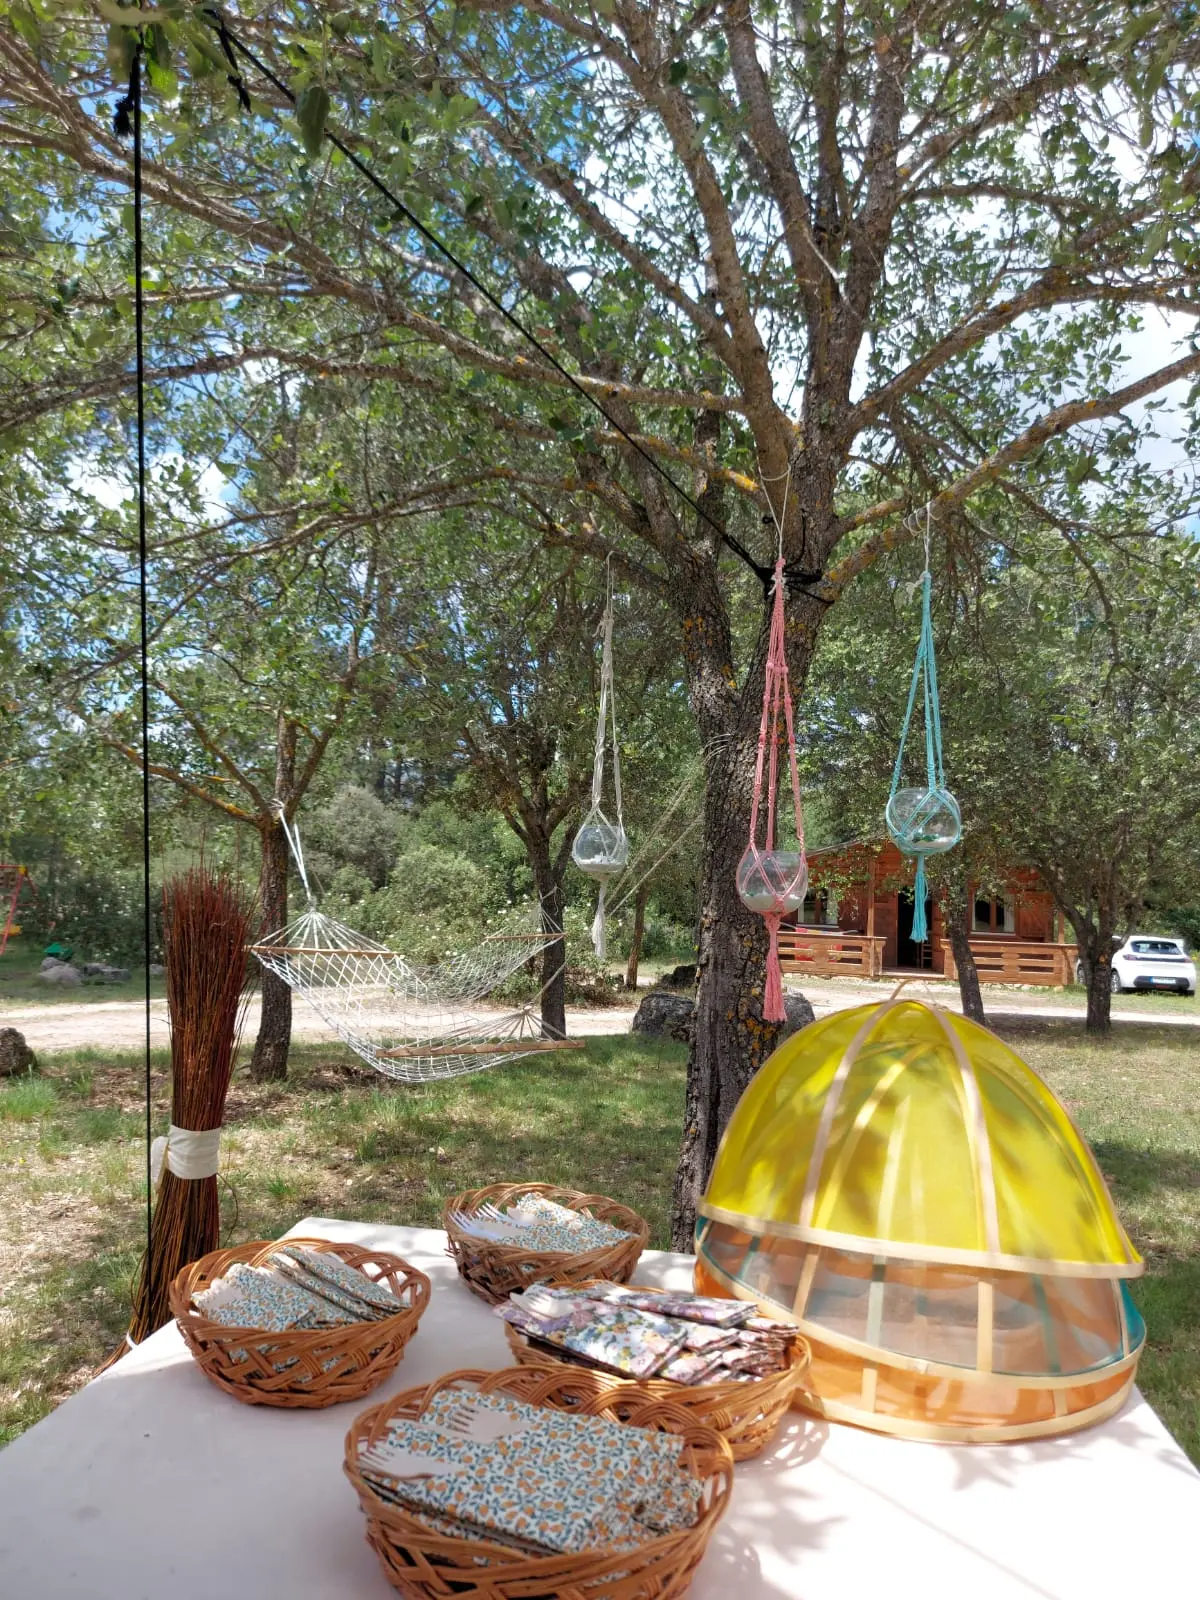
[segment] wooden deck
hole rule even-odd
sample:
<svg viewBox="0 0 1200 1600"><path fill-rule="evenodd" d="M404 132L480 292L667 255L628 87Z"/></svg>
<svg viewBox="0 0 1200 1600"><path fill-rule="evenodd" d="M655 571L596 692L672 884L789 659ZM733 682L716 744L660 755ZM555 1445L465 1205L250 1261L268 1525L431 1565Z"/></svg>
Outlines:
<svg viewBox="0 0 1200 1600"><path fill-rule="evenodd" d="M909 976L935 980L957 981L957 971L948 941L944 946L945 973L915 969L884 973L885 937L832 930L783 930L778 935L782 971L824 977L854 977L878 979L888 976ZM1012 937L972 938L970 942L982 983L1059 987L1072 983L1077 953L1076 945L1047 941L1024 941Z"/></svg>
<svg viewBox="0 0 1200 1600"><path fill-rule="evenodd" d="M1074 944L1045 941L1028 941L998 937L994 938L971 938L970 943L981 982L1060 987L1074 982L1074 972L1078 951ZM957 972L952 951L948 944L945 951L946 977L957 979Z"/></svg>
<svg viewBox="0 0 1200 1600"><path fill-rule="evenodd" d="M819 976L856 976L875 978L882 976L885 939L879 936L845 933L832 929L827 932L816 932L809 930L781 930L779 937L780 962L783 972L809 973Z"/></svg>

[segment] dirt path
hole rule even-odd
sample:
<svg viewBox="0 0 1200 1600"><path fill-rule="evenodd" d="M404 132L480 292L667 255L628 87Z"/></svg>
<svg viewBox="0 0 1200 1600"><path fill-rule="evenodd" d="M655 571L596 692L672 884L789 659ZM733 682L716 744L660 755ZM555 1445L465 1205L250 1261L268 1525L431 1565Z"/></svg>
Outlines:
<svg viewBox="0 0 1200 1600"><path fill-rule="evenodd" d="M144 1004L130 1000L80 1004L31 1005L0 1009L0 1027L16 1027L34 1050L47 1053L85 1049L139 1050L145 1038ZM634 1009L619 1007L599 1010L568 1010L568 1034L580 1036L610 1035L628 1032ZM333 1042L337 1036L308 1005L297 1004L294 1011L293 1034L297 1040ZM151 1039L153 1046L165 1048L169 1041L166 1001L153 1001L151 1011ZM259 1004L255 998L248 1007L243 1037L252 1041L258 1028Z"/></svg>
<svg viewBox="0 0 1200 1600"><path fill-rule="evenodd" d="M33 1049L49 1053L89 1048L139 1050L145 1035L142 1003L132 999L79 1004L26 1005L0 1009L0 1027L18 1028ZM892 990L883 984L845 979L812 980L804 990L818 1017L884 997ZM988 1008L989 1018L998 1021L1017 1017L1044 1020L1083 1020L1084 1006L1040 1003L1036 995L1011 991L995 998ZM568 1009L568 1034L581 1037L627 1033L633 1017L632 1005L601 1009ZM1180 1013L1123 1011L1118 1004L1113 1007L1112 1018L1119 1023L1196 1027L1200 1018ZM337 1037L307 1004L297 1003L294 1014L294 1036L301 1041L332 1041ZM957 988L948 985L913 982L904 993L959 1011ZM152 1003L151 1038L157 1048L168 1044L167 1003L161 999ZM244 1037L253 1039L258 1023L258 1002L253 999L248 1010Z"/></svg>

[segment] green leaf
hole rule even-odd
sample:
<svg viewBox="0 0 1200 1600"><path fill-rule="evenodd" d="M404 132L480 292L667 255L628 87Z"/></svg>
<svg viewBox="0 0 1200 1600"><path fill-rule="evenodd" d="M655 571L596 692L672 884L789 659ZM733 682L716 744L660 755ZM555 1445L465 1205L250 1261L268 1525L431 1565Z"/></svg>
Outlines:
<svg viewBox="0 0 1200 1600"><path fill-rule="evenodd" d="M1068 467L1066 475L1071 487L1078 488L1092 475L1097 459L1093 454L1088 453L1080 456Z"/></svg>
<svg viewBox="0 0 1200 1600"><path fill-rule="evenodd" d="M1168 223L1162 222L1148 230L1144 236L1141 260L1145 264L1152 262L1162 249L1166 241L1168 230Z"/></svg>
<svg viewBox="0 0 1200 1600"><path fill-rule="evenodd" d="M10 14L13 27L36 54L40 53L42 40L40 27L35 17L22 6L15 6Z"/></svg>
<svg viewBox="0 0 1200 1600"><path fill-rule="evenodd" d="M311 159L317 157L321 151L325 127L330 108L330 97L322 84L311 84L301 91L296 101L296 117L306 152Z"/></svg>
<svg viewBox="0 0 1200 1600"><path fill-rule="evenodd" d="M671 63L668 74L668 82L673 85L680 85L688 75L688 64L684 61L678 60Z"/></svg>
<svg viewBox="0 0 1200 1600"><path fill-rule="evenodd" d="M108 62L115 72L126 78L132 66L136 45L135 36L131 29L114 23L108 30L106 41L106 54Z"/></svg>
<svg viewBox="0 0 1200 1600"><path fill-rule="evenodd" d="M115 0L97 0L98 8L104 18L112 24L128 28L156 22L166 14L157 8L141 8L121 5Z"/></svg>
<svg viewBox="0 0 1200 1600"><path fill-rule="evenodd" d="M464 217L471 218L478 214L483 208L485 204L485 198L481 195L473 195L467 202L464 209Z"/></svg>
<svg viewBox="0 0 1200 1600"><path fill-rule="evenodd" d="M1119 56L1127 52L1143 38L1162 18L1158 8L1153 8L1134 17L1127 26L1114 47L1114 54Z"/></svg>

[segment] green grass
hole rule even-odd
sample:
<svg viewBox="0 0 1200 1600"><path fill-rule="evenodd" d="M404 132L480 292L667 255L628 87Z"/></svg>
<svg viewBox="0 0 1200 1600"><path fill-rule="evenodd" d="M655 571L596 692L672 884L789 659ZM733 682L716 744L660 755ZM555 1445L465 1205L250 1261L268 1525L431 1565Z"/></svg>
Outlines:
<svg viewBox="0 0 1200 1600"><path fill-rule="evenodd" d="M1142 992L1114 994L1111 1002L1113 1010L1146 1015L1186 1015L1200 1023L1200 998L1167 992ZM1064 989L1023 988L1016 992L1033 997L1041 1004L1084 1009L1087 1002L1086 992L1081 986L1071 985ZM999 997L1012 991L1009 986L988 986L983 989L985 1008L991 993ZM1002 1010L1000 998L992 1003Z"/></svg>
<svg viewBox="0 0 1200 1600"><path fill-rule="evenodd" d="M396 1090L328 1046L296 1047L288 1085L258 1086L239 1074L231 1092L224 1155L226 1232L231 1239L277 1236L307 1212L394 1223L437 1224L443 1199L458 1189L506 1179L540 1178L618 1195L648 1217L654 1246L667 1244L671 1184L682 1116L685 1054L682 1047L617 1038L589 1040L587 1049L556 1060L540 1058L457 1081ZM89 1052L47 1058L47 1074L0 1087L0 1442L22 1431L86 1378L123 1334L144 1225L141 1083L138 1060ZM1151 1401L1193 1459L1200 1463L1200 1049L1192 1029L1132 1027L1099 1044L1086 1040L1076 1023L1031 1021L1004 1030L1017 1049L1052 1083L1094 1145L1149 1272L1134 1288L1150 1329L1140 1380ZM158 1124L165 1123L167 1057L154 1058Z"/></svg>
<svg viewBox="0 0 1200 1600"><path fill-rule="evenodd" d="M53 1112L58 1100L58 1091L52 1080L38 1076L24 1075L0 1084L0 1122L28 1123L41 1121Z"/></svg>
<svg viewBox="0 0 1200 1600"><path fill-rule="evenodd" d="M130 966L130 981L120 984L93 984L85 982L77 986L61 987L42 983L37 977L43 957L40 948L27 948L29 940L19 939L10 942L0 960L0 1017L5 1010L26 1008L32 1005L87 1004L118 1000L141 1000L144 994L145 966ZM152 975L151 980L152 997L161 998L166 994L162 975ZM91 955L77 951L72 962L81 964L94 959Z"/></svg>

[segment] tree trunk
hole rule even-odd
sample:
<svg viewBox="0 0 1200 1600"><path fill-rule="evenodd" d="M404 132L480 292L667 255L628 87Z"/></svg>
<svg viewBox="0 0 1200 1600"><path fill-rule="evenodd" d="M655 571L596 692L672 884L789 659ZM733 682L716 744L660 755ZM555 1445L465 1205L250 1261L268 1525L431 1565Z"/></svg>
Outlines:
<svg viewBox="0 0 1200 1600"><path fill-rule="evenodd" d="M688 604L682 615L690 702L704 749L711 752L706 768L698 956L699 978L693 1041L688 1067L684 1134L673 1194L672 1239L674 1249L689 1251L694 1247L695 1207L703 1195L723 1132L746 1086L775 1048L783 1028L762 1020L768 938L765 922L743 906L736 890L736 867L748 843L766 660L766 612L758 657L739 691L734 688L732 635L713 571L694 569L678 587ZM825 611L811 596L789 596L784 626L792 700L800 698ZM781 816L790 810L786 756L781 748L779 771Z"/></svg>
<svg viewBox="0 0 1200 1600"><path fill-rule="evenodd" d="M645 928L645 914L650 892L650 883L646 881L639 885L635 897L635 909L632 939L624 981L626 989L636 991L638 983L638 973Z"/></svg>
<svg viewBox="0 0 1200 1600"><path fill-rule="evenodd" d="M782 1029L762 1021L767 935L763 920L743 907L736 890L736 866L748 843L754 748L750 738L742 738L724 766L724 782L711 771L705 799L705 832L698 959L699 979L694 1037L688 1069L684 1135L673 1195L672 1243L675 1250L693 1250L696 1205L703 1195L722 1133L744 1089L774 1048Z"/></svg>
<svg viewBox="0 0 1200 1600"><path fill-rule="evenodd" d="M292 1021L292 992L288 985L274 973L261 969L261 1015L258 1033L250 1065L251 1076L257 1081L286 1080ZM289 856L285 835L277 820L262 826L260 894L264 931L270 932L287 925Z"/></svg>
<svg viewBox="0 0 1200 1600"><path fill-rule="evenodd" d="M943 914L957 973L963 1015L984 1026L986 1020L977 965L969 942L970 920L970 902L967 898L950 896L943 900Z"/></svg>
<svg viewBox="0 0 1200 1600"><path fill-rule="evenodd" d="M543 933L558 935L543 951L541 961L541 1021L543 1030L548 1036L566 1037L565 998L566 991L565 968L566 945L562 937L564 902L561 869L555 870L549 839L541 831L530 834L526 841L527 854L540 900Z"/></svg>
<svg viewBox="0 0 1200 1600"><path fill-rule="evenodd" d="M1095 943L1089 948L1086 962L1087 980L1087 1005L1086 1030L1089 1034L1106 1035L1111 1031L1112 932L1105 930L1102 937L1098 931L1095 937Z"/></svg>

